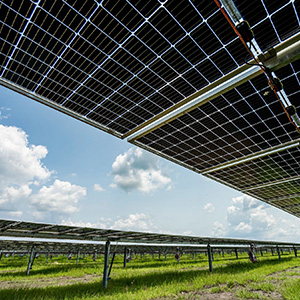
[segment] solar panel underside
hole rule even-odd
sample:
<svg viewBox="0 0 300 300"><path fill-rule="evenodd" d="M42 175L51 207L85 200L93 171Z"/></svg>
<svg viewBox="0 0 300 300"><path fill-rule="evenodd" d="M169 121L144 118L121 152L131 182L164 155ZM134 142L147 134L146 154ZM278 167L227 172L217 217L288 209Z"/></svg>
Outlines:
<svg viewBox="0 0 300 300"><path fill-rule="evenodd" d="M250 61L250 56L213 0L191 1L184 0L146 1L42 0L38 1L22 0L18 1L0 0L0 81L13 85L33 98L89 123L122 138L128 135L148 121L184 102L184 100ZM299 139L299 135L289 121L275 95L271 92L264 74L247 82L134 141L135 144L199 172L242 157ZM208 176L277 206L299 217L299 199L294 194L300 193L297 178L299 171L298 148L209 173ZM237 8L253 29L257 43L263 51L282 43L299 32L300 0L283 0L279 1L263 0L234 0ZM284 89L292 103L299 109L299 79L300 63L297 61L275 72L282 80ZM241 173L245 179L241 181ZM293 177L293 181L285 181Z"/></svg>
<svg viewBox="0 0 300 300"><path fill-rule="evenodd" d="M273 92L270 92L267 81L263 74L226 93L136 140L134 143L149 150L167 157L199 173L222 164L292 141L299 140L299 135L288 119ZM208 173L207 176L281 208L300 217L300 149L296 147L289 150L286 150L212 172ZM281 69L277 73L282 80L286 92L290 100L299 110L300 106L298 99L300 91L299 78L300 65L298 61ZM292 196L298 196L283 201L280 197Z"/></svg>
<svg viewBox="0 0 300 300"><path fill-rule="evenodd" d="M167 1L164 5L157 1L107 1L99 2L91 0L85 1L56 0L34 1L25 0L19 1L1 0L0 20L1 36L1 77L27 89L36 95L44 97L59 106L70 110L107 128L114 130L118 134L125 134L147 120L170 107L241 65L250 58L239 40L213 1ZM258 43L265 50L289 37L299 30L298 17L298 2L280 1L281 5L277 7L269 1L245 1L235 1L241 11L248 19L257 34ZM257 13L258 5L261 12Z"/></svg>

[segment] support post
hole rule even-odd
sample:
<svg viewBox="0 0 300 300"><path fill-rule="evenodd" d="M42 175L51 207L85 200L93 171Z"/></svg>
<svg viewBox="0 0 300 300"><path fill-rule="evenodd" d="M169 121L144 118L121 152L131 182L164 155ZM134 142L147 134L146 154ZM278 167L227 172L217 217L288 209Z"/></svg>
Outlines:
<svg viewBox="0 0 300 300"><path fill-rule="evenodd" d="M34 246L32 246L29 259L27 270L26 274L29 275L30 270L32 266L31 265L32 259L33 261L34 253Z"/></svg>
<svg viewBox="0 0 300 300"><path fill-rule="evenodd" d="M167 253L165 253L165 262L167 259Z"/></svg>
<svg viewBox="0 0 300 300"><path fill-rule="evenodd" d="M159 261L161 258L161 252L159 250Z"/></svg>
<svg viewBox="0 0 300 300"><path fill-rule="evenodd" d="M295 246L293 246L293 250L294 250L295 257L297 257L297 250Z"/></svg>
<svg viewBox="0 0 300 300"><path fill-rule="evenodd" d="M236 258L238 259L238 251L239 250L235 249Z"/></svg>
<svg viewBox="0 0 300 300"><path fill-rule="evenodd" d="M222 257L224 257L224 249L222 249Z"/></svg>
<svg viewBox="0 0 300 300"><path fill-rule="evenodd" d="M0 251L0 261L2 259L3 253L4 252Z"/></svg>
<svg viewBox="0 0 300 300"><path fill-rule="evenodd" d="M126 267L127 257L127 249L128 248L124 247L124 254L123 267L125 268Z"/></svg>
<svg viewBox="0 0 300 300"><path fill-rule="evenodd" d="M212 253L210 244L207 245L207 249L209 264L209 271L211 272L213 271L212 260Z"/></svg>
<svg viewBox="0 0 300 300"><path fill-rule="evenodd" d="M279 260L281 260L280 250L278 244L276 247L278 255Z"/></svg>
<svg viewBox="0 0 300 300"><path fill-rule="evenodd" d="M77 251L77 257L76 264L77 266L79 262L80 250Z"/></svg>
<svg viewBox="0 0 300 300"><path fill-rule="evenodd" d="M271 248L272 256L274 256L274 250L275 249Z"/></svg>
<svg viewBox="0 0 300 300"><path fill-rule="evenodd" d="M263 258L263 252L261 248L260 253L261 251L261 255Z"/></svg>
<svg viewBox="0 0 300 300"><path fill-rule="evenodd" d="M110 241L107 241L105 245L105 249L104 264L103 281L103 287L106 288L107 288L108 280L108 276L109 260L110 243Z"/></svg>
<svg viewBox="0 0 300 300"><path fill-rule="evenodd" d="M47 253L46 259L46 263L48 263L49 258L49 254L50 250L48 250Z"/></svg>

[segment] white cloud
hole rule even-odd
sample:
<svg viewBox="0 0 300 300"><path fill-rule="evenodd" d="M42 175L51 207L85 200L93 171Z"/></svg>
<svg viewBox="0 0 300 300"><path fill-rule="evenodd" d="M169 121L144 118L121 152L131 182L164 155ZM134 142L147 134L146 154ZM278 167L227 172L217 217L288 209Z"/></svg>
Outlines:
<svg viewBox="0 0 300 300"><path fill-rule="evenodd" d="M212 236L219 237L225 237L227 232L227 230L224 225L224 224L220 223L222 222L215 221L213 224L212 231L211 230Z"/></svg>
<svg viewBox="0 0 300 300"><path fill-rule="evenodd" d="M106 229L122 230L129 231L155 232L161 232L154 224L150 217L143 213L136 213L131 215L130 213L128 217L122 218L118 217L114 220L110 218L102 218L97 222L91 222L77 221L75 222L70 219L64 220L62 222L63 225L75 226L84 227L88 227Z"/></svg>
<svg viewBox="0 0 300 300"><path fill-rule="evenodd" d="M204 205L203 209L210 213L213 213L215 210L215 208L212 203L208 203Z"/></svg>
<svg viewBox="0 0 300 300"><path fill-rule="evenodd" d="M227 209L226 222L222 224L221 222L215 222L212 229L212 234L217 237L224 236L237 238L254 239L259 239L289 241L294 241L300 238L299 228L300 224L300 220L288 215L289 221L286 220L281 217L277 218L272 214L272 208L261 202L247 195L243 195L239 197L233 198L231 204Z"/></svg>
<svg viewBox="0 0 300 300"><path fill-rule="evenodd" d="M1 139L0 148L0 189L12 185L23 185L33 181L42 182L50 178L51 172L42 164L41 160L46 157L48 152L46 146L37 145L39 146L29 145L28 138L25 132L21 129L10 126L9 127L0 125L0 141Z"/></svg>
<svg viewBox="0 0 300 300"><path fill-rule="evenodd" d="M3 188L2 188L0 196L0 211L12 211L16 210L19 202L24 200L25 199L30 195L32 191L29 187L28 185L23 185L18 187L16 186L10 186Z"/></svg>
<svg viewBox="0 0 300 300"><path fill-rule="evenodd" d="M124 219L120 219L116 221L115 222L110 228L113 229L124 230L128 231L131 230L135 231L152 232L156 229L150 217L143 213L137 213L135 214L130 214L128 218Z"/></svg>
<svg viewBox="0 0 300 300"><path fill-rule="evenodd" d="M168 174L161 169L158 163L158 158L153 155L142 150L138 148L131 148L126 153L118 155L112 166L112 173L111 173L114 177L114 183L111 184L111 187L119 187L127 192L131 192L133 190L138 190L147 193L162 188L170 189L171 179Z"/></svg>
<svg viewBox="0 0 300 300"><path fill-rule="evenodd" d="M86 195L86 188L76 185L74 185L69 182L56 179L52 185L48 187L44 186L35 194L30 197L30 201L35 211L35 217L39 218L43 217L49 214L55 213L61 216L62 215L71 214L79 211L77 205L78 201Z"/></svg>
<svg viewBox="0 0 300 300"><path fill-rule="evenodd" d="M93 188L95 189L93 190L100 192L105 191L105 189L98 184L94 184Z"/></svg>
<svg viewBox="0 0 300 300"><path fill-rule="evenodd" d="M76 221L72 221L70 218L66 220L62 220L61 224L64 225L79 227L95 228L106 229L107 227L107 222L109 222L112 220L108 219L104 221L105 222L90 222Z"/></svg>
<svg viewBox="0 0 300 300"><path fill-rule="evenodd" d="M18 218L22 217L23 213L22 211L13 211L9 212L9 215L14 218Z"/></svg>
<svg viewBox="0 0 300 300"><path fill-rule="evenodd" d="M26 212L28 217L33 216L40 219L45 218L50 215L52 219L57 219L58 216L74 213L78 210L77 204L79 199L85 196L86 192L85 188L79 186L73 185L69 182L55 180L53 184L49 186L43 185L36 194L35 190L42 184L44 184L51 179L53 171L49 171L42 161L46 156L48 152L47 147L40 145L29 145L28 136L22 129L11 126L5 126L0 124L0 211L5 212L8 216L19 218Z"/></svg>

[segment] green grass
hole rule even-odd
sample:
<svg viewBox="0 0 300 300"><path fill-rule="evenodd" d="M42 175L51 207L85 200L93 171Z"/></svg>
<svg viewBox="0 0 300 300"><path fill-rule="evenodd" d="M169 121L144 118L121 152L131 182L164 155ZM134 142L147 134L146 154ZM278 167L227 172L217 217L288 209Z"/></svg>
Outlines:
<svg viewBox="0 0 300 300"><path fill-rule="evenodd" d="M169 256L167 260L157 258L153 259L152 256L136 257L123 269L123 256L116 256L107 290L102 287L103 257L98 256L96 263L89 257L85 259L80 258L80 263L76 266L76 259L68 260L63 256L55 257L47 263L45 258L41 256L35 260L33 268L28 277L26 273L27 263L25 258L16 257L12 260L4 257L0 262L0 299L43 299L47 300L54 299L129 299L149 299L167 297L171 299L176 295L187 294L193 291L204 291L208 293L221 293L225 291L241 299L267 299L264 295L278 290L285 299L299 299L300 291L299 273L294 268L299 265L299 259L287 254L283 255L280 262L277 256L265 255L259 258L259 263L253 265L245 254L236 259L234 255L226 255L224 258L216 254L213 263L214 270L211 274L208 270L207 256L197 256L194 260L186 254L181 258L180 263L176 262L173 256Z"/></svg>

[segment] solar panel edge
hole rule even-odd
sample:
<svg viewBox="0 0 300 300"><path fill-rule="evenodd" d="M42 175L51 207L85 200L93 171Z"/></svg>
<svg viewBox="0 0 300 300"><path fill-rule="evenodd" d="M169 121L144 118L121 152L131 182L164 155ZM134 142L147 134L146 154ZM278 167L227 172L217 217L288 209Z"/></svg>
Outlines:
<svg viewBox="0 0 300 300"><path fill-rule="evenodd" d="M159 156L168 160L181 166L197 173L200 173L200 171L196 168L191 167L191 166L173 158L165 154L164 154L157 150L151 148L135 140L136 141L128 141L132 144L147 151Z"/></svg>
<svg viewBox="0 0 300 300"><path fill-rule="evenodd" d="M40 95L36 94L31 91L8 80L1 77L0 78L0 85L1 85L14 91L27 97L28 97L53 109L76 119L94 127L112 135L122 139L125 137L120 133L112 129L106 127L90 119L85 118L81 115L65 107L63 107L52 101Z"/></svg>

